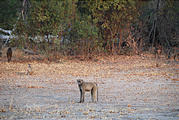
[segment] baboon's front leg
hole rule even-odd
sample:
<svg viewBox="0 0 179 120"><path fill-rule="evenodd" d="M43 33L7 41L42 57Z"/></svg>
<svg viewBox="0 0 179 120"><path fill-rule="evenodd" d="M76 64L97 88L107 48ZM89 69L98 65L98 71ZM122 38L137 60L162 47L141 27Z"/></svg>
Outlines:
<svg viewBox="0 0 179 120"><path fill-rule="evenodd" d="M94 96L95 98L94 94L95 96L94 89L92 89L91 92L91 97L93 103L94 101Z"/></svg>
<svg viewBox="0 0 179 120"><path fill-rule="evenodd" d="M82 90L80 90L80 104L82 101Z"/></svg>

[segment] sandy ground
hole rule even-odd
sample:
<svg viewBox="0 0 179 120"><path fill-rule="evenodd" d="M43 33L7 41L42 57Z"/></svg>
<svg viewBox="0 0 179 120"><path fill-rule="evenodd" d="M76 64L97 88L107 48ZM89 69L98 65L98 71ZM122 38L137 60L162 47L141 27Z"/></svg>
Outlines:
<svg viewBox="0 0 179 120"><path fill-rule="evenodd" d="M0 62L0 119L8 119L14 120L18 119L31 120L41 119L46 120L58 119L71 120L87 119L106 120L179 120L179 66L178 62L169 61L163 58L159 62L159 67L156 67L156 60L151 56L116 56L110 57L98 58L98 61L61 60L54 62L37 62L33 61L29 62L13 62L8 63L2 60ZM76 79L81 78L87 81L93 81L98 83L99 89L99 100L96 104L91 102L90 94L86 93L84 103L79 103L79 91L76 80ZM33 73L30 75L26 75L28 63L31 64Z"/></svg>

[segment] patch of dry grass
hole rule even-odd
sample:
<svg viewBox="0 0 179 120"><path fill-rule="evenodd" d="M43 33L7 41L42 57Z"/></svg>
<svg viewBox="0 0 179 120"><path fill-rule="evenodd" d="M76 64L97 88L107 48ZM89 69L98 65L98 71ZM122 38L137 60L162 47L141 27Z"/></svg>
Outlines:
<svg viewBox="0 0 179 120"><path fill-rule="evenodd" d="M120 56L116 55L112 56L100 56L96 57L96 61L89 60L83 61L82 61L78 59L71 59L64 57L62 57L58 59L54 62L50 62L42 56L33 55L27 55L25 54L21 51L17 49L13 52L13 55L12 62L8 63L5 55L4 53L2 59L1 57L0 66L0 78L5 77L13 77L17 76L26 75L28 67L28 64L31 64L33 73L32 76L36 76L40 75L47 76L53 76L60 77L66 75L77 76L92 76L104 78L113 76L114 71L120 72L121 71L134 69L139 70L137 69L144 68L149 69L156 68L156 63L155 59L152 59L153 56L148 54L141 56ZM130 75L137 75L142 76L149 75L154 76L167 74L162 72L156 73L151 71L150 73L144 73L139 71L136 71ZM160 61L160 68L163 67L163 68L170 67L175 67L177 66L172 66L162 61ZM4 52L6 51L4 48Z"/></svg>

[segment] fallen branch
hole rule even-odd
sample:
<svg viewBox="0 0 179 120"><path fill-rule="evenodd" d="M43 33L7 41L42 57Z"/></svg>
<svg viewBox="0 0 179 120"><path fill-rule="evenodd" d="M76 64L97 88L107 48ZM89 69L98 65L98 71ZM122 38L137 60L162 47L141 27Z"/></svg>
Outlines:
<svg viewBox="0 0 179 120"><path fill-rule="evenodd" d="M38 55L38 53L36 52L34 52L30 50L26 49L21 49L26 53L24 54L33 55Z"/></svg>

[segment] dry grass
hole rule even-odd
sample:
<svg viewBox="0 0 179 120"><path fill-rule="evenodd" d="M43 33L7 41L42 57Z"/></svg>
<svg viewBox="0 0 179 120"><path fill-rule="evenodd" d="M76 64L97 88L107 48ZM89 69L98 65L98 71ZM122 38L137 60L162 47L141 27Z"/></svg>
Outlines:
<svg viewBox="0 0 179 120"><path fill-rule="evenodd" d="M53 118L60 119L70 118L77 117L75 118L103 119L111 118L127 116L133 114L139 113L141 116L143 111L147 112L156 113L158 109L162 105L154 103L157 101L168 106L168 101L171 107L173 103L177 104L178 92L178 84L176 84L176 88L171 86L167 79L175 80L173 82L178 82L178 71L179 67L177 63L173 62L169 63L163 56L159 62L159 67L156 67L156 61L153 55L149 54L146 54L142 56L101 56L95 57L95 61L91 60L76 59L75 57L68 58L64 57L60 57L54 61L50 62L42 56L35 56L27 55L17 49L14 54L12 62L8 63L4 54L0 61L0 84L0 90L2 94L0 113L1 114L0 119L49 119ZM76 103L79 99L78 95L79 95L78 87L75 80L77 77L83 78L86 80L96 80L99 84L100 101L96 104L86 102L83 104ZM28 64L31 64L33 74L27 76ZM141 104L141 101L144 105L143 107L135 107L136 103ZM154 106L159 105L155 108L148 108L148 104ZM163 78L167 81L165 85L164 83L159 84L159 82L164 82ZM171 91L176 93L170 95ZM159 96L156 100L156 93ZM144 104L148 102L147 106ZM145 117L146 113L142 115ZM158 84L153 84L152 82L156 83ZM34 59L35 57L39 59Z"/></svg>
<svg viewBox="0 0 179 120"><path fill-rule="evenodd" d="M156 68L156 62L153 55L149 54L146 54L142 56L103 56L95 57L95 61L91 60L87 60L83 61L78 59L72 58L70 59L66 57L61 57L59 56L55 61L49 62L44 56L34 55L27 55L18 49L14 50L13 55L12 61L9 63L7 62L5 53L6 49L3 49L3 55L1 59L0 57L0 78L9 77L13 77L17 76L26 75L28 67L28 64L31 64L32 68L32 76L44 75L45 76L54 76L59 77L67 75L76 76L76 77L81 76L92 76L106 78L106 77L110 77L113 75L114 71L125 71L133 69L137 69L132 73L129 75L148 76L166 75L166 73L162 72L154 73L156 72L145 73L141 71L136 71L139 69L143 68L148 69ZM169 64L166 64L166 59L162 58L164 60L160 60L160 68L163 67L163 68L172 67L179 67L178 64L173 65Z"/></svg>

